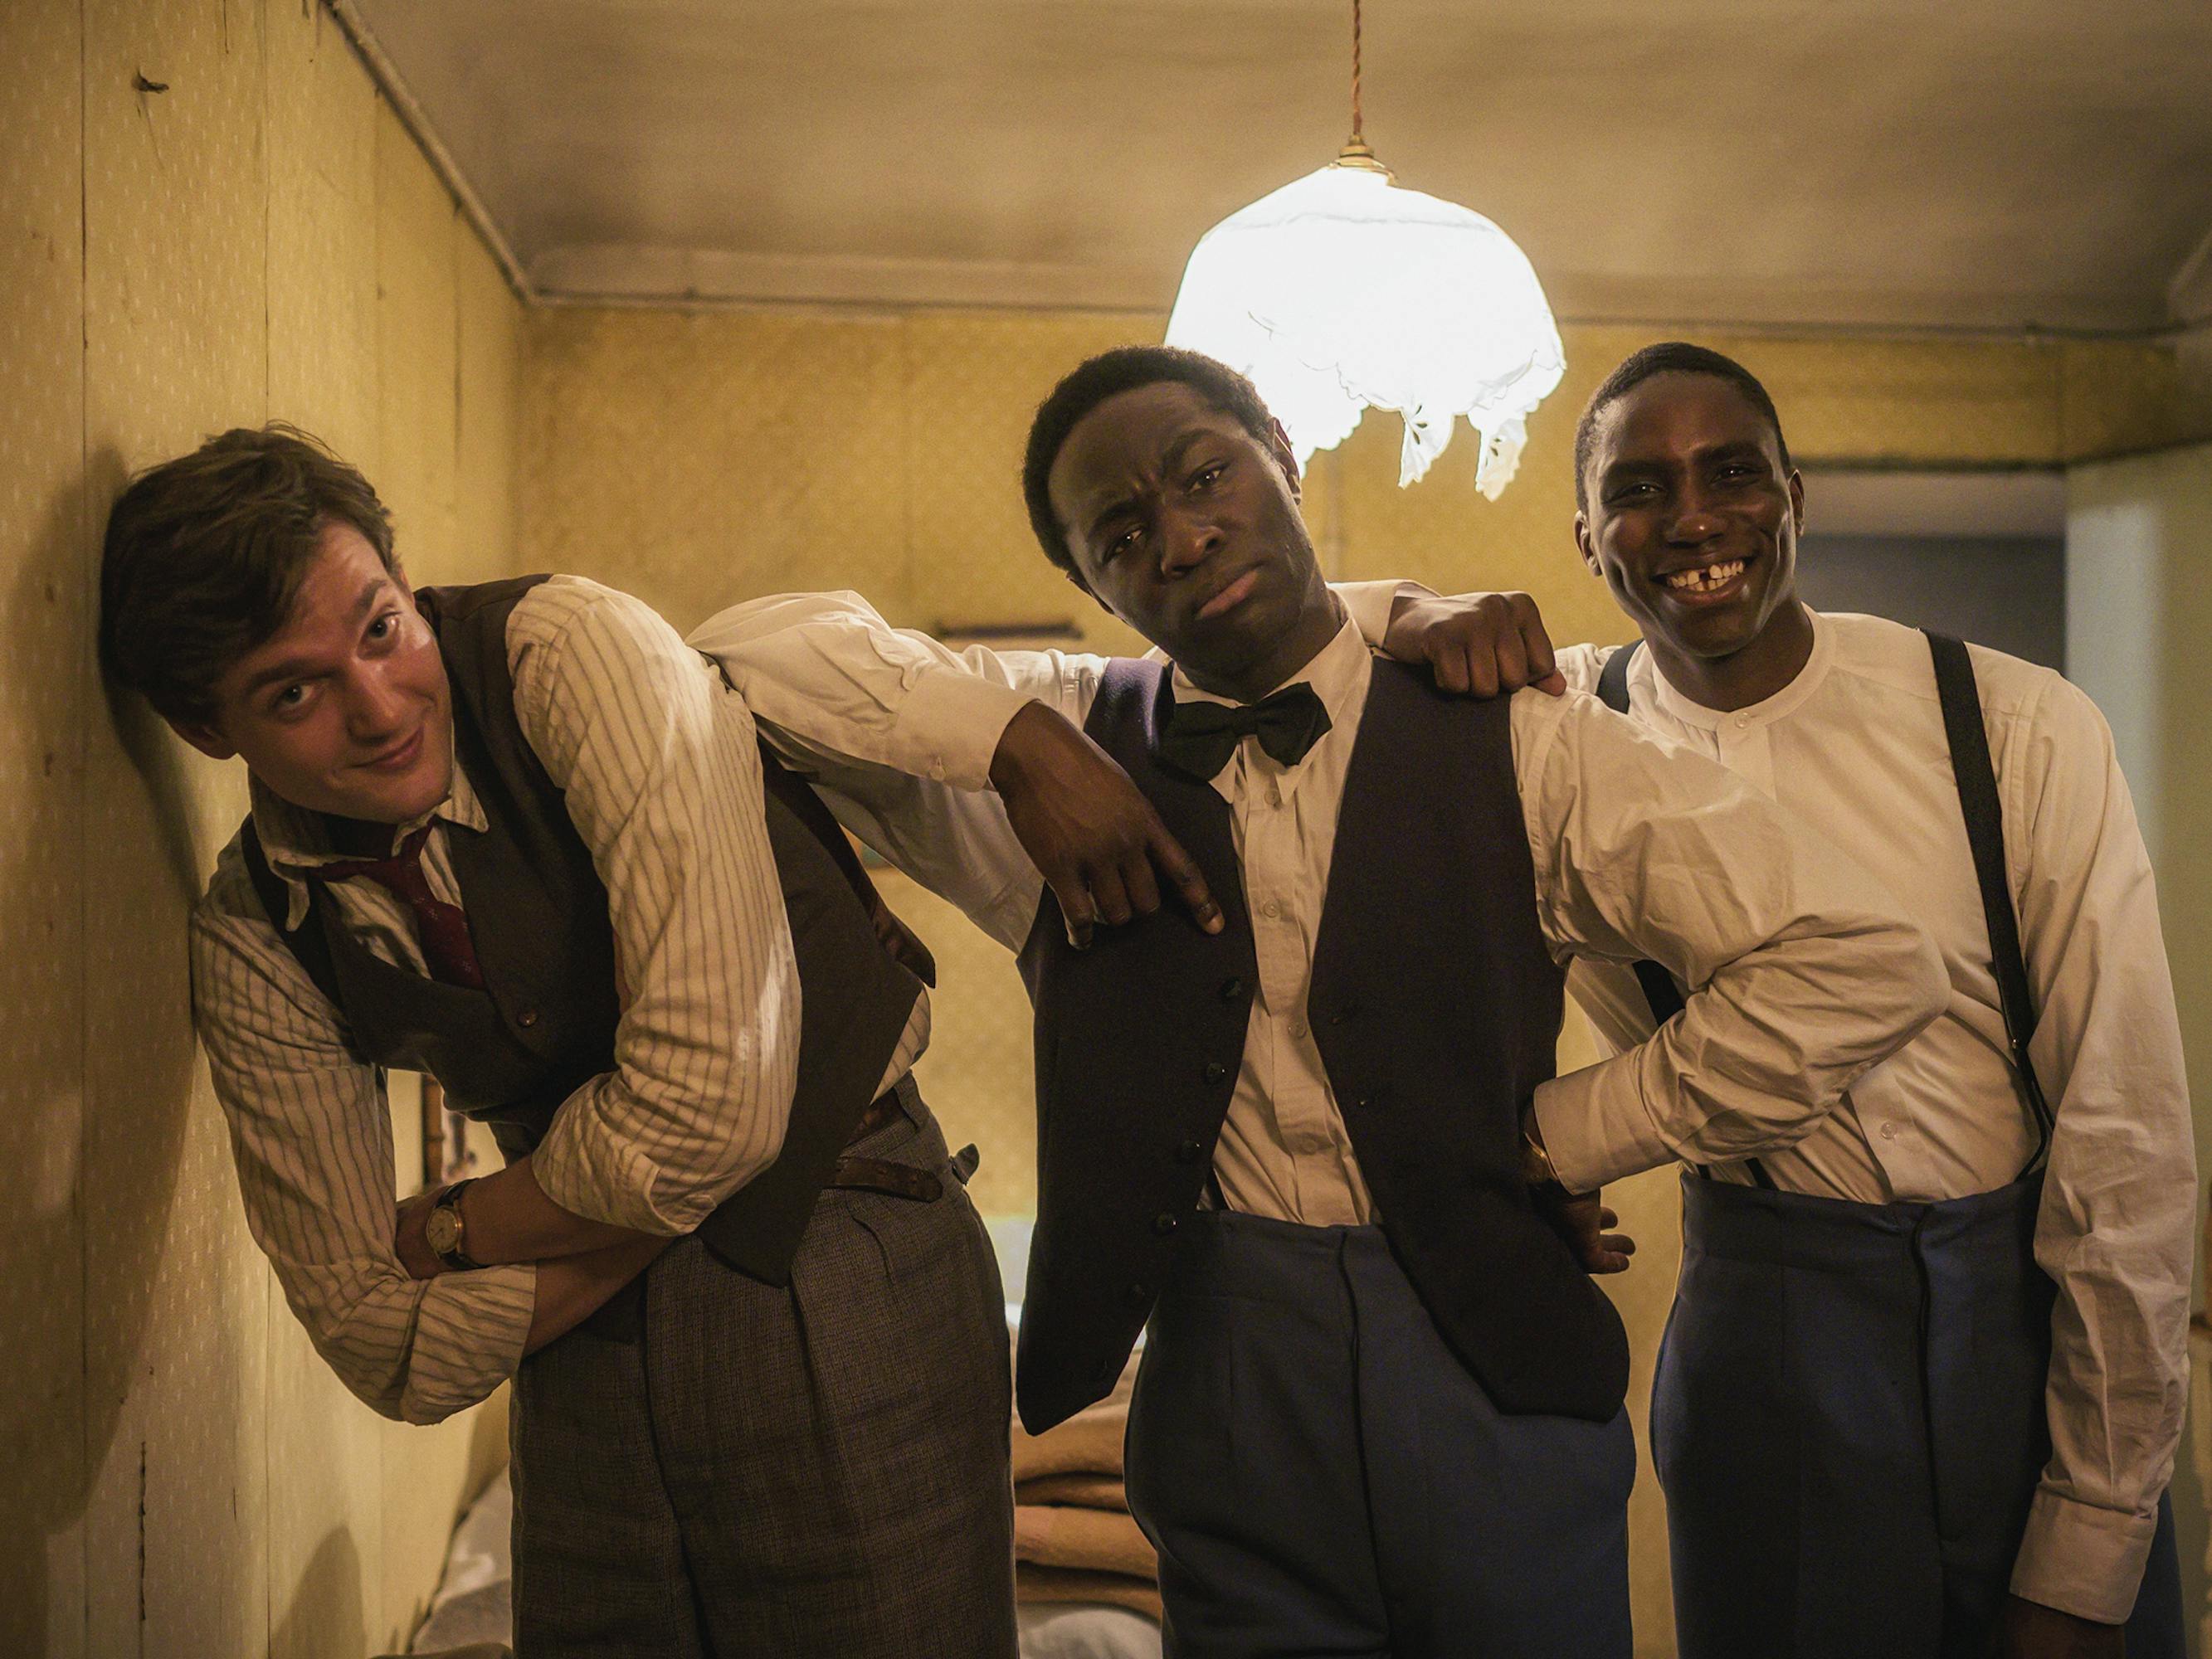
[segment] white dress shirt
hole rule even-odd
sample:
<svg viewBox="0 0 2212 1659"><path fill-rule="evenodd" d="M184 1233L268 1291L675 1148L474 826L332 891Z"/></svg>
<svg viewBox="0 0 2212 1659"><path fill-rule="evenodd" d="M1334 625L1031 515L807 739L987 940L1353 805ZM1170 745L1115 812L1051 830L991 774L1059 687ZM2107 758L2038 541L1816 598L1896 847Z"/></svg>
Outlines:
<svg viewBox="0 0 2212 1659"><path fill-rule="evenodd" d="M547 1195L572 1213L659 1235L686 1232L780 1151L795 1076L800 1000L787 923L764 823L760 765L750 714L708 664L642 603L582 579L555 577L529 592L512 611L506 642L520 731L556 786L607 889L623 1000L613 1070L588 1081L560 1106L532 1165ZM191 928L196 1018L227 1115L250 1227L319 1350L354 1393L386 1415L431 1422L487 1395L519 1363L532 1314L535 1269L526 1263L412 1280L395 1257L392 1132L379 1074L349 1052L344 1023L265 921L235 839L222 854ZM255 785L252 817L272 867L287 883L294 925L308 902L302 871L334 857L319 820ZM423 971L411 915L386 888L359 877L325 885L338 921L385 961ZM457 765L451 795L434 811L422 865L434 896L460 902L445 837L486 823L469 777ZM927 1039L927 999L919 1000L889 1076L902 1075Z"/></svg>
<svg viewBox="0 0 2212 1659"><path fill-rule="evenodd" d="M1510 706L1515 770L1533 860L1540 928L1555 957L1659 958L1697 988L1680 1020L1640 1048L1539 1086L1534 1098L1545 1124L1587 1119L1688 1127L1682 1143L1708 1158L1810 1129L1862 1072L1923 1026L1942 1005L1941 969L1927 941L1881 885L1717 765L1668 750L1586 696L1522 693ZM1104 659L1048 652L950 651L923 635L890 631L856 595L766 599L720 614L690 636L730 673L774 743L818 782L855 832L1013 947L1033 923L1042 885L987 786L990 761L1007 720L1033 697L1079 724L1089 714ZM1303 672L1331 715L1332 726L1297 767L1282 768L1248 738L1213 785L1231 806L1261 981L1215 1168L1231 1207L1313 1224L1366 1220L1370 1202L1305 1018L1307 993L1342 792L1372 672L1366 643L1388 619L1388 584L1377 615L1371 594L1346 592L1354 617ZM1792 1035L1809 1028L1826 1039L1808 1048ZM1178 672L1176 696L1204 696Z"/></svg>
<svg viewBox="0 0 2212 1659"><path fill-rule="evenodd" d="M2088 699L2055 672L1976 647L1972 653L2003 813L2005 851L2039 1023L2029 1055L2057 1118L2035 1240L2036 1257L2059 1288L2047 1403L2054 1452L2036 1497L2013 1582L2020 1595L2111 1624L2129 1616L2172 1462L2185 1395L2195 1174L2186 1078L2151 871L2106 723ZM1668 684L1646 649L1628 672L1632 717L1648 729L1722 764L1832 837L1899 896L1936 939L1948 981L1944 1012L1905 1048L1860 1077L1839 1108L1759 1156L1782 1188L1876 1203L1955 1198L2004 1186L2021 1174L2037 1141L2009 1054L1983 910L1923 635L1871 616L1814 614L1811 659L1789 686L1760 703L1731 713L1701 708ZM1688 1122L1546 1114L1547 1135L1563 1169L1620 1174L1691 1145ZM1569 985L1609 1047L1629 1050L1650 1034L1652 1018L1632 974L1614 965L1578 961ZM1560 653L1570 686L1592 690L1611 649L1579 646ZM1826 1036L1814 1024L1792 1029L1812 1048Z"/></svg>

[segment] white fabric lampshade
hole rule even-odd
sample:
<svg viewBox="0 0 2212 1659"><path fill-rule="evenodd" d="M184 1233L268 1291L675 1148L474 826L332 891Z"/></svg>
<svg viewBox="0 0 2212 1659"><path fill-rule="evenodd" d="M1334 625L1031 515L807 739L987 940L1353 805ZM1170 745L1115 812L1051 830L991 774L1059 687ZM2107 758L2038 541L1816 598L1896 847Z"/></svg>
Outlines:
<svg viewBox="0 0 2212 1659"><path fill-rule="evenodd" d="M1401 485L1419 479L1450 441L1454 416L1464 414L1481 441L1477 487L1493 500L1512 477L1525 440L1525 417L1561 380L1565 356L1555 321L1528 259L1496 224L1466 208L1394 185L1381 171L1330 166L1277 190L1214 226L1194 249L1168 327L1167 343L1206 353L1246 373L1288 433L1302 466L1314 450L1335 447L1357 426L1365 405L1398 411L1405 421Z"/></svg>

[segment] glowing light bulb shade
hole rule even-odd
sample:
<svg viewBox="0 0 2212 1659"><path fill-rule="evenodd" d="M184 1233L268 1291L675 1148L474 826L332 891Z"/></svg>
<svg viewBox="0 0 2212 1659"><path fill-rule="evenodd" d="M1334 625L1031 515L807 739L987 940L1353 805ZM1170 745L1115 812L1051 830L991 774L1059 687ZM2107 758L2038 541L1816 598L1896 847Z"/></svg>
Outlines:
<svg viewBox="0 0 2212 1659"><path fill-rule="evenodd" d="M1556 323L1528 259L1488 218L1446 201L1394 185L1382 172L1331 166L1277 190L1214 226L1193 251L1168 327L1167 343L1206 353L1246 373L1289 434L1302 465L1315 450L1334 447L1356 427L1366 405L1396 411L1405 419L1401 486L1418 481L1451 441L1454 416L1464 415L1481 441L1476 484L1492 500L1512 477L1525 440L1525 416L1559 384L1565 360Z"/></svg>

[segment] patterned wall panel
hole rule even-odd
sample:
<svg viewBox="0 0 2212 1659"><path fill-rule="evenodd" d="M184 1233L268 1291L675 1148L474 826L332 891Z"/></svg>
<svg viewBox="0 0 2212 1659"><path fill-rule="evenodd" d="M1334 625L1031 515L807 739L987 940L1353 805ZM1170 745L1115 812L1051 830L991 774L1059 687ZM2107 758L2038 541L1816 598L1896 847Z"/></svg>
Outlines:
<svg viewBox="0 0 2212 1659"><path fill-rule="evenodd" d="M458 215L453 222L459 326L456 434L457 535L448 567L438 569L435 580L482 580L507 574L515 568L514 507L514 458L523 331L522 308L492 257Z"/></svg>
<svg viewBox="0 0 2212 1659"><path fill-rule="evenodd" d="M377 362L377 96L335 27L320 10L291 0L264 0L269 415L301 425L375 478L380 429ZM373 1629L368 1603L381 1597L384 1492L383 1425L336 1380L272 1284L265 1319L268 1382L264 1437L268 1471L269 1659L312 1659L362 1652L385 1632Z"/></svg>
<svg viewBox="0 0 2212 1659"><path fill-rule="evenodd" d="M908 460L910 580L902 623L938 630L975 625L1071 620L1096 649L1134 649L1137 638L1054 568L1040 550L1028 523L1020 483L1030 421L1037 404L1066 372L1089 356L1121 345L1157 340L1161 325L1145 318L922 313L905 323L905 418Z"/></svg>
<svg viewBox="0 0 2212 1659"><path fill-rule="evenodd" d="M13 1523L0 1553L0 1652L32 1654L340 1655L398 1646L434 1583L447 1530L499 1452L505 1416L496 1408L426 1431L385 1425L340 1389L285 1310L244 1227L225 1133L189 1035L184 932L189 902L244 808L243 773L192 756L127 697L110 705L90 664L100 532L108 501L131 471L271 414L299 422L382 477L385 432L405 434L394 496L438 562L465 501L492 569L507 557L519 311L509 295L457 301L454 216L412 143L380 146L376 95L319 6L305 0L38 0L0 9L0 115L12 137L0 217L30 232L0 248L0 361L15 392L0 422L0 574L11 600L0 643L0 772L25 833L0 853L0 922L22 945L0 967L8 1053L0 1156L24 1175L24 1200L4 1233L0 1338L18 1358L17 1386L0 1414L0 1505ZM465 361L479 416L465 458L454 409ZM396 392L380 356L405 370Z"/></svg>
<svg viewBox="0 0 2212 1659"><path fill-rule="evenodd" d="M267 255L269 278L268 415L303 427L375 479L379 471L377 200L378 98L338 30L320 8L294 0L264 0L266 49Z"/></svg>
<svg viewBox="0 0 2212 1659"><path fill-rule="evenodd" d="M88 1485L83 1390L82 986L82 731L92 701L85 670L87 593L80 577L87 513L82 479L82 439L80 9L76 0L35 0L0 9L0 129L11 136L0 183L0 377L12 392L0 410L0 798L9 803L9 828L0 853L0 1165L14 1172L15 1195L0 1225L0 1347L11 1359L10 1386L0 1401L0 1513L11 1520L0 1539L0 1652L48 1659L83 1654L85 1583L81 1525Z"/></svg>
<svg viewBox="0 0 2212 1659"><path fill-rule="evenodd" d="M380 402L377 489L395 521L396 545L404 563L432 570L453 559L457 536L457 416L458 303L453 257L455 206L394 114L380 101L377 118L376 253L378 284L377 377Z"/></svg>
<svg viewBox="0 0 2212 1659"><path fill-rule="evenodd" d="M895 320L791 312L754 313L556 310L534 314L527 364L520 557L525 568L581 572L635 592L684 628L739 598L799 586L854 586L900 610L907 586L902 331Z"/></svg>
<svg viewBox="0 0 2212 1659"><path fill-rule="evenodd" d="M267 1273L240 1224L226 1136L190 1037L185 969L185 919L202 874L243 810L242 778L184 752L130 705L111 724L95 695L88 721L86 956L87 1114L82 1186L100 1224L87 1230L87 1441L96 1470L87 1520L90 1653L234 1654L265 1643L270 1595L264 1550ZM89 0L84 9L87 483L100 508L125 472L193 446L211 431L264 417L267 382L262 35L259 0ZM89 548L78 580L89 592L96 556Z"/></svg>

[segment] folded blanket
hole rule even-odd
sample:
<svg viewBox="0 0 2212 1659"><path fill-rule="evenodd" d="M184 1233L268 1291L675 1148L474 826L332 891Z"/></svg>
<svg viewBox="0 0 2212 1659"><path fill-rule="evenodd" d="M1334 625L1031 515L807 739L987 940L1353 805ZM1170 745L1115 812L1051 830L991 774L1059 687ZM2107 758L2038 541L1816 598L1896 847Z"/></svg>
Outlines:
<svg viewBox="0 0 2212 1659"><path fill-rule="evenodd" d="M1067 1507L1017 1504L1013 1519L1016 1560L1050 1567L1121 1573L1149 1583L1157 1579L1157 1560L1152 1547L1133 1518L1122 1511Z"/></svg>
<svg viewBox="0 0 2212 1659"><path fill-rule="evenodd" d="M1118 1481L1122 1473L1122 1451L1134 1371L1133 1361L1109 1396L1077 1413L1039 1437L1028 1434L1017 1421L1013 1425L1012 1453L1013 1480L1018 1486L1033 1477L1073 1473L1110 1475Z"/></svg>
<svg viewBox="0 0 2212 1659"><path fill-rule="evenodd" d="M1020 1481L1014 1489L1017 1505L1066 1505L1127 1512L1126 1489L1118 1474L1069 1473L1039 1475Z"/></svg>
<svg viewBox="0 0 2212 1659"><path fill-rule="evenodd" d="M1119 1574L1045 1567L1024 1563L1018 1565L1018 1599L1030 1604L1072 1603L1105 1604L1124 1607L1158 1621L1163 1618L1163 1605L1156 1586Z"/></svg>
<svg viewBox="0 0 2212 1659"><path fill-rule="evenodd" d="M1014 1520L1018 1599L1024 1602L1100 1601L1134 1610L1157 1620L1161 1616L1155 1552L1129 1514L1122 1477L1122 1455L1134 1369L1133 1361L1109 1396L1038 1437L1014 1425L1012 1451L1016 1504Z"/></svg>

